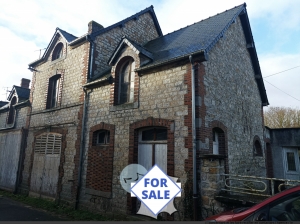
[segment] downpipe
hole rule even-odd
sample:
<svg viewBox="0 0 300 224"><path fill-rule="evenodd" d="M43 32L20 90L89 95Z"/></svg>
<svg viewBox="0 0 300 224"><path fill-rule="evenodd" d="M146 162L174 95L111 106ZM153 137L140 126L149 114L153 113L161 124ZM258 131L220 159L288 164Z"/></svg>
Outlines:
<svg viewBox="0 0 300 224"><path fill-rule="evenodd" d="M76 195L75 209L79 209L78 208L79 201L81 188L82 176L82 170L83 164L84 148L85 140L84 142L85 129L86 111L87 111L86 106L87 108L87 103L89 99L89 95L92 91L91 90L88 94L86 88L83 88L84 94L85 92L84 104L82 121L81 134L80 153L79 163L78 174L77 190Z"/></svg>
<svg viewBox="0 0 300 224"><path fill-rule="evenodd" d="M192 82L192 134L193 154L193 215L194 221L197 221L198 219L197 215L198 207L198 201L197 182L197 174L196 151L196 136L195 117L195 67L192 55L190 55L189 58L189 60L191 64L191 72L192 78L191 76Z"/></svg>

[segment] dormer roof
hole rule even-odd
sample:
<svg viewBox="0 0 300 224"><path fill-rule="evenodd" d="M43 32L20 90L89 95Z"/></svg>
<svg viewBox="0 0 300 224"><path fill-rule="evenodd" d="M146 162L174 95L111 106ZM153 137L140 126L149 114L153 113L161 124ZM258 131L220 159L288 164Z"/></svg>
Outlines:
<svg viewBox="0 0 300 224"><path fill-rule="evenodd" d="M153 56L152 53L147 50L140 45L135 42L134 41L129 39L128 37L124 36L116 48L112 55L108 61L108 64L111 65L112 65L114 61L117 57L124 47L125 46L127 46L131 48L137 55L141 54L147 57L152 60L153 60Z"/></svg>

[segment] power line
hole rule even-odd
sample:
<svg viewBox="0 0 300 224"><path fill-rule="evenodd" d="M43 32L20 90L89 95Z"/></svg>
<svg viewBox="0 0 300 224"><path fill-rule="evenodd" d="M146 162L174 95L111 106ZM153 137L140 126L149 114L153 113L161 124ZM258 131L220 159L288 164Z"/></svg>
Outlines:
<svg viewBox="0 0 300 224"><path fill-rule="evenodd" d="M291 97L295 99L300 102L300 100L289 94L279 88L275 86L269 82L265 80L264 81L268 83L279 90ZM298 67L300 67L299 65Z"/></svg>
<svg viewBox="0 0 300 224"><path fill-rule="evenodd" d="M279 74L293 69L300 67L300 64L299 66L293 67L289 69L276 73L263 77L264 78L265 78Z"/></svg>

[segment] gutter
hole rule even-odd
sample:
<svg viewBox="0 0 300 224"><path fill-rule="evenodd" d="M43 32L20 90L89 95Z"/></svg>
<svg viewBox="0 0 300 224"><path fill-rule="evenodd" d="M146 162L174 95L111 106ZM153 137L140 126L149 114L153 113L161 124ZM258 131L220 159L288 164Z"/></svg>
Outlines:
<svg viewBox="0 0 300 224"><path fill-rule="evenodd" d="M81 43L82 42L86 40L87 40L87 36L90 36L86 34L84 35L83 36L76 39L69 43L69 46L74 46Z"/></svg>
<svg viewBox="0 0 300 224"><path fill-rule="evenodd" d="M197 221L198 201L197 182L197 172L196 167L197 169L196 162L196 135L195 116L195 67L192 54L191 56L190 54L189 59L191 64L192 72L191 71L192 78L191 76L192 82L192 134L193 154L193 213L194 221Z"/></svg>
<svg viewBox="0 0 300 224"><path fill-rule="evenodd" d="M75 209L78 209L79 200L81 187L82 173L83 162L84 150L84 136L85 132L84 130L85 126L86 114L86 110L87 102L89 99L89 95L92 91L91 90L88 94L86 88L83 88L84 94L85 92L84 105L82 119L81 135L80 152L79 165L78 172L78 176L77 189L76 196Z"/></svg>
<svg viewBox="0 0 300 224"><path fill-rule="evenodd" d="M204 50L199 50L201 51L196 51L190 54L187 54L182 56L176 57L170 60L166 60L156 64L151 64L147 66L142 67L135 70L137 72L143 71L159 66L167 64L178 61L183 59L188 58L192 55L195 56L199 54L199 55L203 55L204 59L204 61L207 61L208 59L208 55L206 51ZM142 76L141 74L140 76Z"/></svg>

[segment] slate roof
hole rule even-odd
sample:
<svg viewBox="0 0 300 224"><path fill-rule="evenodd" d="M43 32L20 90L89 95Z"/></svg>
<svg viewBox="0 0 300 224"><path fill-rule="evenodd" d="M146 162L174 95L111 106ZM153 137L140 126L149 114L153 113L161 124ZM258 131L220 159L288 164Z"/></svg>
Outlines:
<svg viewBox="0 0 300 224"><path fill-rule="evenodd" d="M4 101L0 101L0 108L8 104L10 102Z"/></svg>
<svg viewBox="0 0 300 224"><path fill-rule="evenodd" d="M245 9L245 5L243 4L219 14L186 27L171 33L148 42L143 47L152 53L154 58L153 62L151 63L151 67L176 58L190 55L196 52L205 52L209 51L220 38L239 14ZM148 67L149 65L145 66Z"/></svg>
<svg viewBox="0 0 300 224"><path fill-rule="evenodd" d="M19 102L22 101L29 99L30 93L30 89L21 87L20 86L16 86L14 85L10 94L8 97L9 102L10 101L13 93L14 93L14 89L15 90L18 96L19 100Z"/></svg>
<svg viewBox="0 0 300 224"><path fill-rule="evenodd" d="M68 42L70 42L76 39L77 37L59 28L56 29L60 31L60 32Z"/></svg>
<svg viewBox="0 0 300 224"><path fill-rule="evenodd" d="M129 46L133 48L138 54L141 53L150 59L153 60L153 57L152 53L147 50L143 47L134 41L125 36L124 35L122 39L119 43L112 55L108 61L108 64L111 65L111 64L114 60L123 47L124 44Z"/></svg>

